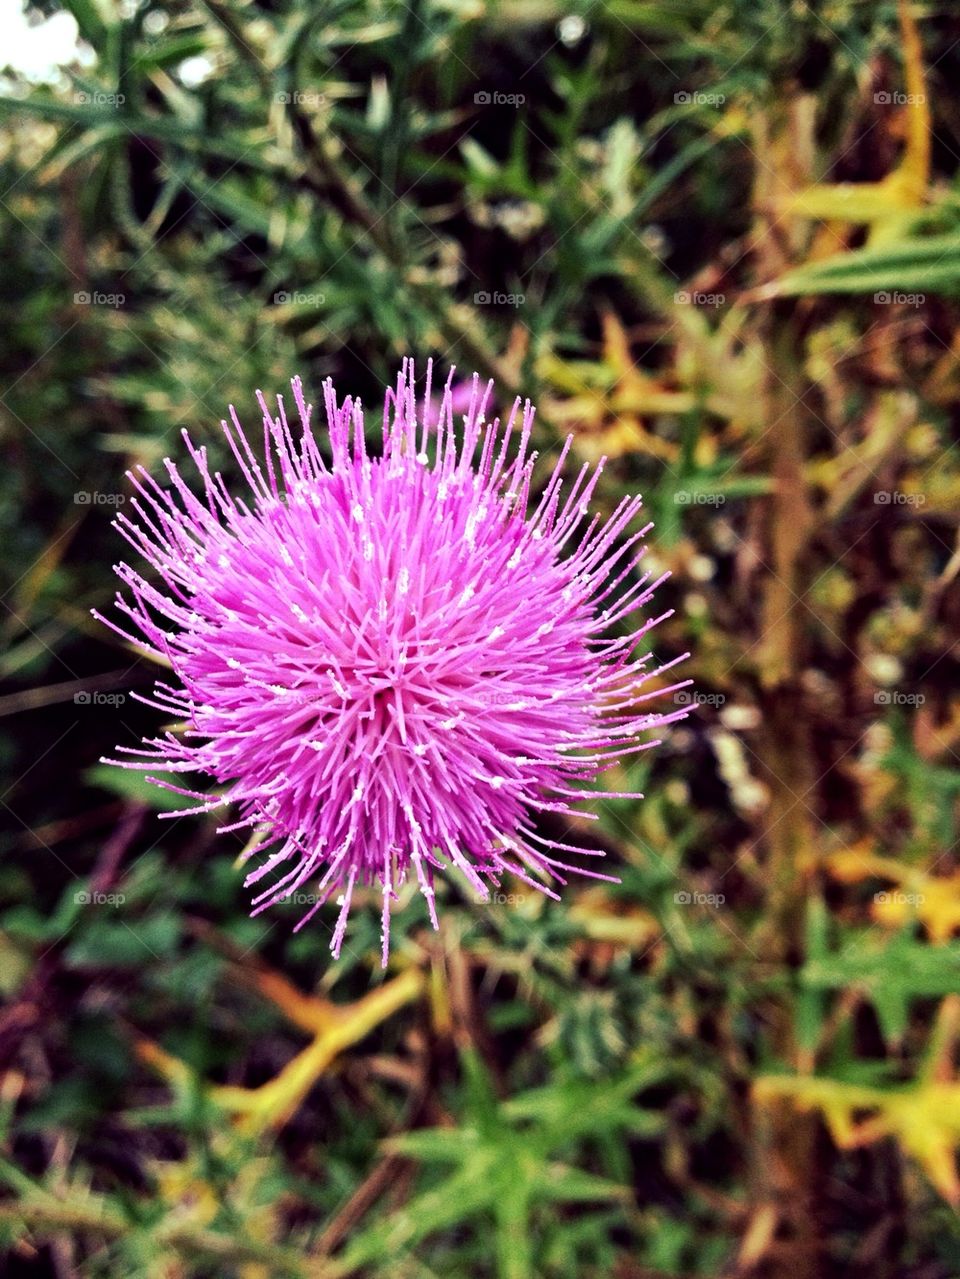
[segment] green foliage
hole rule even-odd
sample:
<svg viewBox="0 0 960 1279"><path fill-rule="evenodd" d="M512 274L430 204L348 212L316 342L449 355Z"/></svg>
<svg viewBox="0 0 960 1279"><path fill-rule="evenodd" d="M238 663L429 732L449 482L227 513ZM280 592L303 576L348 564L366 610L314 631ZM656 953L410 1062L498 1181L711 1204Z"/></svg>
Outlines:
<svg viewBox="0 0 960 1279"><path fill-rule="evenodd" d="M603 5L534 0L133 3L44 0L43 13L69 11L92 52L47 85L8 74L0 101L0 282L0 478L3 875L0 879L1 1243L11 1275L507 1279L742 1275L952 1278L958 1271L960 942L957 459L958 130L950 93L960 67L958 20L946 5L611 0ZM203 818L171 817L185 801L99 759L158 730L158 715L128 694L148 692L155 668L88 616L112 600L121 545L109 519L132 493L124 472L178 454L182 427L207 447L231 485L240 478L216 427L231 402L255 426L254 390L282 394L298 372L315 394L326 375L372 407L405 354L496 377L498 409L522 391L538 405L536 445L547 458L570 432L577 461L608 460L596 497L602 513L639 489L655 524L648 566L673 573L654 640L658 659L692 651L693 713L654 754L626 757L607 780L645 801L588 800L598 819L543 833L594 841L620 884L571 881L556 904L515 883L488 907L443 884L439 937L411 889L397 914L392 972L380 975L378 901L358 900L341 961L330 963L328 915L294 936L295 906L250 920L236 837Z"/></svg>

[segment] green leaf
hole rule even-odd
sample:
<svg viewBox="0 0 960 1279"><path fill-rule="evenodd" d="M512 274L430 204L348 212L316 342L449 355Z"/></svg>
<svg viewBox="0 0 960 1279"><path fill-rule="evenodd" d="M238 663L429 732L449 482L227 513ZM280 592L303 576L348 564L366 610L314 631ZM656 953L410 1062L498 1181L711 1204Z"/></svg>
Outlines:
<svg viewBox="0 0 960 1279"><path fill-rule="evenodd" d="M148 806L159 811L176 811L200 802L164 789L146 780L149 775L146 771L120 768L114 765L99 764L86 771L85 777L88 782L122 798Z"/></svg>
<svg viewBox="0 0 960 1279"><path fill-rule="evenodd" d="M551 1163L545 1167L540 1192L544 1198L557 1202L596 1202L612 1199L629 1198L629 1189L588 1172L566 1165Z"/></svg>
<svg viewBox="0 0 960 1279"><path fill-rule="evenodd" d="M946 235L906 238L879 248L865 248L843 253L789 272L770 287L770 296L791 296L833 293L862 294L899 290L915 293L928 291L952 296L960 295L960 233Z"/></svg>
<svg viewBox="0 0 960 1279"><path fill-rule="evenodd" d="M172 914L158 914L145 919L137 918L129 922L121 918L104 919L69 946L65 958L67 965L75 968L126 967L130 968L143 966L172 954L178 945L180 934L180 920ZM102 913L122 911L122 903L115 905L95 903L88 908Z"/></svg>
<svg viewBox="0 0 960 1279"><path fill-rule="evenodd" d="M885 942L872 933L848 939L837 953L810 960L800 972L801 985L813 990L859 990L871 999L888 1042L899 1042L906 1028L911 1002L918 998L936 997L960 992L960 943L932 947L914 940L908 934L899 934L891 942Z"/></svg>
<svg viewBox="0 0 960 1279"><path fill-rule="evenodd" d="M107 32L107 24L101 12L103 6L94 0L64 0L64 6L77 22L79 33L83 39L96 48L101 46Z"/></svg>

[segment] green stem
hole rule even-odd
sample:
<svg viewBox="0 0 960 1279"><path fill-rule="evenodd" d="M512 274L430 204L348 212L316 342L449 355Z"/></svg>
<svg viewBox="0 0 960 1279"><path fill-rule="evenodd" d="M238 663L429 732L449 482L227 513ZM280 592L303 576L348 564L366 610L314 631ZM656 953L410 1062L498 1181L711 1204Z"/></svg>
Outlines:
<svg viewBox="0 0 960 1279"><path fill-rule="evenodd" d="M298 1251L267 1242L237 1238L201 1228L179 1224L174 1227L158 1226L151 1234L151 1240L157 1249L171 1248L179 1252L213 1261L232 1263L254 1262L267 1265L273 1272L295 1276L299 1279L339 1279L345 1272L339 1264L311 1260ZM139 1228L106 1206L96 1207L53 1200L53 1197L0 1204L0 1221L17 1224L46 1233L54 1231L91 1232L112 1240L118 1240L138 1232Z"/></svg>

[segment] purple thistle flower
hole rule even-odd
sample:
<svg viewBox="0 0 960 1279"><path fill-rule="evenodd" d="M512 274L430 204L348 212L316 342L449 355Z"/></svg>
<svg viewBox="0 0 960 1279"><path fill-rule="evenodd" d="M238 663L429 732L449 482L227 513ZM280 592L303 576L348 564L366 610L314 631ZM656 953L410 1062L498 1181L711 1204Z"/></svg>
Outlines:
<svg viewBox="0 0 960 1279"><path fill-rule="evenodd" d="M384 966L388 957L390 902L409 873L415 875L435 928L434 875L455 866L483 898L507 871L549 895L572 867L557 854L601 854L541 837L534 824L537 810L573 815L572 802L592 794L581 789L622 756L657 745L638 736L686 715L643 710L649 700L690 682L649 690L648 684L683 658L657 667L651 653L634 657L638 643L662 617L642 617L662 578L634 574L648 526L627 533L642 505L639 497L623 498L608 520L583 526L600 471L585 465L564 496L560 477L570 438L531 513L530 488L536 454L527 454L535 410L516 401L505 426L483 416L493 389L474 376L461 432L455 428L451 372L436 420L431 420L431 366L418 422L412 362L405 360L395 388L385 396L382 457L366 454L362 403L349 397L339 406L330 379L323 386L333 465L321 455L299 378L291 383L301 426L295 439L280 399L275 419L258 393L264 417L264 463L259 462L234 413L222 426L251 493L236 498L184 431L185 444L204 484L203 497L194 496L170 459L164 462L172 487L164 490L141 466L133 481L137 522L120 513L116 526L163 580L157 585L125 563L115 568L133 599L116 598L155 656L171 665L178 685L157 681L148 704L184 722L111 763L171 774L211 774L219 789L214 797L151 776L150 781L201 802L170 817L237 804L241 819L219 830L253 829L245 857L261 856L245 883L259 885L254 914L317 880L315 902L298 929L336 892L341 906L330 949L339 956L355 884L380 883ZM614 624L640 613L630 633L610 634ZM144 642L107 621L125 640Z"/></svg>

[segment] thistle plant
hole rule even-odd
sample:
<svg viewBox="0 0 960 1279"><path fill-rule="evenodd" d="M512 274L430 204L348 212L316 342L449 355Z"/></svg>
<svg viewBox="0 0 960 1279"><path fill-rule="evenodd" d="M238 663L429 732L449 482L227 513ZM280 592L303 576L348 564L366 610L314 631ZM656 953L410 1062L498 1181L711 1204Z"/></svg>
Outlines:
<svg viewBox="0 0 960 1279"><path fill-rule="evenodd" d="M655 731L686 712L649 709L653 700L682 686L664 677L681 658L659 665L643 642L661 617L648 608L665 576L642 572L641 497L624 497L605 521L589 509L602 466L584 466L565 490L562 476L569 438L539 494L534 490L533 407L516 399L505 421L485 417L495 389L474 375L462 414L455 413L453 372L440 399L431 395L431 366L419 401L409 359L385 396L380 454L367 453L363 404L323 384L327 435L318 439L299 378L291 384L300 426L292 427L281 398L274 416L261 394L265 447L258 458L233 409L223 429L250 492L237 497L185 431L184 443L203 485L199 497L167 459L168 489L141 468L129 476L137 494L116 525L155 572L150 577L123 562L115 569L128 591L115 601L136 632L107 623L171 667L176 683L159 680L147 702L180 723L138 747L118 747L119 765L173 776L149 779L196 802L168 817L237 806L222 832L251 829L245 853L257 913L314 883L307 922L333 894L341 905L330 949L339 955L355 886L377 884L382 898L382 963L387 964L391 906L404 879L414 875L436 928L435 876L455 868L483 899L507 871L551 897L570 871L600 879L614 878L568 860L603 854L538 831L537 813L596 819L576 802L623 792L585 788L616 762L657 744ZM214 778L213 794L186 786L190 773Z"/></svg>

